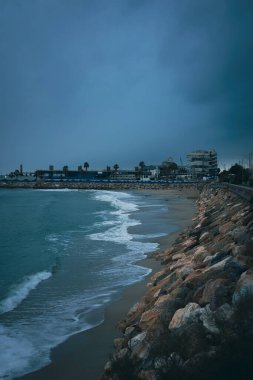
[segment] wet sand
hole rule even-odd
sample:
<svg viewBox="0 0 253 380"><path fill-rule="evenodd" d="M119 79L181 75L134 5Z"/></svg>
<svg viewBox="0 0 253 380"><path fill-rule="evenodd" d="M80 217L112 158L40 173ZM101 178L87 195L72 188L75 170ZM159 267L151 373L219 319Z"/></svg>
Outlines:
<svg viewBox="0 0 253 380"><path fill-rule="evenodd" d="M52 362L47 366L37 371L18 378L24 380L98 380L108 359L110 354L113 350L113 339L120 336L120 332L117 326L117 322L124 317L132 306L141 299L145 293L146 287L152 275L160 269L160 263L151 257L138 262L138 265L146 266L152 269L152 273L141 282L130 286L125 289L118 300L115 301L106 307L104 322L100 325L90 330L74 335L52 350L51 355ZM177 231L159 239L160 247L160 251L170 246L175 238L186 226L190 225L196 211L195 200L198 194L195 189L186 189L181 191L175 190L145 190L145 195L150 196L162 197L169 200L169 209L168 214L160 216L168 218L168 224L173 224L177 226Z"/></svg>

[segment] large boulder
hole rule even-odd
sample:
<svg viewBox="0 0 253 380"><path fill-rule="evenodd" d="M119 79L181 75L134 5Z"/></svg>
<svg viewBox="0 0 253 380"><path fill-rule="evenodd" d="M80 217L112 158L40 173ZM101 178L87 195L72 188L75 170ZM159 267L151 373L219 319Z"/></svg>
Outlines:
<svg viewBox="0 0 253 380"><path fill-rule="evenodd" d="M128 346L130 349L134 349L135 348L139 345L142 344L142 343L146 337L147 333L148 332L142 332L140 333L128 341Z"/></svg>
<svg viewBox="0 0 253 380"><path fill-rule="evenodd" d="M189 303L183 308L177 310L174 315L169 325L169 330L177 329L187 324L194 323L192 322L197 322L199 318L201 307L196 303Z"/></svg>
<svg viewBox="0 0 253 380"><path fill-rule="evenodd" d="M233 295L233 303L236 304L240 301L240 299L244 297L249 295L253 295L253 270L249 270L242 273L237 283L235 291Z"/></svg>
<svg viewBox="0 0 253 380"><path fill-rule="evenodd" d="M210 305L205 306L207 307L201 309L200 315L200 319L203 323L203 325L210 333L215 334L219 334L220 332L219 328L216 326L215 319L215 315L210 308Z"/></svg>
<svg viewBox="0 0 253 380"><path fill-rule="evenodd" d="M223 304L231 301L232 292L234 287L228 279L219 278L215 280L210 279L205 285L203 291L201 299L200 297L199 304L202 306L206 306L204 305L210 304L211 311L212 310L214 310Z"/></svg>
<svg viewBox="0 0 253 380"><path fill-rule="evenodd" d="M139 324L142 330L147 330L151 328L155 325L156 325L159 320L159 315L160 317L161 312L158 308L152 307L154 308L149 309L142 314L141 317Z"/></svg>

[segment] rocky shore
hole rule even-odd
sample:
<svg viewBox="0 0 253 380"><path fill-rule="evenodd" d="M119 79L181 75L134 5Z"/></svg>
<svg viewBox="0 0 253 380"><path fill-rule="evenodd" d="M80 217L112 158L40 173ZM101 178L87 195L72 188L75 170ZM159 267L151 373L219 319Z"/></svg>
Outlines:
<svg viewBox="0 0 253 380"><path fill-rule="evenodd" d="M253 205L224 189L215 189L208 187L203 190L198 203L198 214L192 226L180 234L172 246L163 252L156 253L156 259L162 261L163 269L153 276L145 296L131 308L126 317L118 323L123 335L114 340L115 351L106 365L101 380L109 380L140 379L144 380L183 379L251 379L253 372L252 352L253 348Z"/></svg>

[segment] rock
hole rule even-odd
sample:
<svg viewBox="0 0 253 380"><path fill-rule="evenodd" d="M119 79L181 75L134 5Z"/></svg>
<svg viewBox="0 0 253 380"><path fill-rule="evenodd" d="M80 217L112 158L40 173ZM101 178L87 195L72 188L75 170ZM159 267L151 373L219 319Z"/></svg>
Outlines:
<svg viewBox="0 0 253 380"><path fill-rule="evenodd" d="M203 262L204 260L209 254L205 246L201 245L196 248L194 253L193 254L193 260L197 263Z"/></svg>
<svg viewBox="0 0 253 380"><path fill-rule="evenodd" d="M248 256L252 258L253 256L253 240L251 237L251 239L244 243L241 247L242 247L241 251L238 252L238 255Z"/></svg>
<svg viewBox="0 0 253 380"><path fill-rule="evenodd" d="M118 350L123 348L126 347L126 343L127 344L125 339L123 338L116 338L115 340L114 338L113 344L114 342L114 347Z"/></svg>
<svg viewBox="0 0 253 380"><path fill-rule="evenodd" d="M245 270L246 269L244 263L235 258L234 258L225 263L224 270L228 276L232 281L236 281L239 277Z"/></svg>
<svg viewBox="0 0 253 380"><path fill-rule="evenodd" d="M112 365L111 361L107 361L104 367L105 374L109 373L111 369Z"/></svg>
<svg viewBox="0 0 253 380"><path fill-rule="evenodd" d="M218 252L212 256L212 259L210 263L212 265L217 263L221 261L226 257L228 256L228 253L223 251L219 252Z"/></svg>
<svg viewBox="0 0 253 380"><path fill-rule="evenodd" d="M205 306L207 307L201 309L200 318L200 319L203 323L203 326L209 331L214 334L219 334L220 332L219 328L216 326L215 321L215 315L211 310L209 305Z"/></svg>
<svg viewBox="0 0 253 380"><path fill-rule="evenodd" d="M231 231L232 227L233 225L234 227L234 224L230 222L228 222L219 226L219 233L225 235L226 233Z"/></svg>
<svg viewBox="0 0 253 380"><path fill-rule="evenodd" d="M200 235L202 230L201 226L197 226L197 227L190 231L189 234L190 237L197 237L197 239Z"/></svg>
<svg viewBox="0 0 253 380"><path fill-rule="evenodd" d="M156 357L154 360L154 368L157 369L165 368L167 365L167 358L163 357Z"/></svg>
<svg viewBox="0 0 253 380"><path fill-rule="evenodd" d="M242 206L242 203L235 203L237 204L232 205L231 209L234 209L239 207Z"/></svg>
<svg viewBox="0 0 253 380"><path fill-rule="evenodd" d="M196 303L189 303L183 308L177 310L174 315L169 325L169 329L171 330L179 328L188 323L191 323L197 321L199 316L200 306Z"/></svg>
<svg viewBox="0 0 253 380"><path fill-rule="evenodd" d="M130 337L136 330L136 327L134 326L131 326L127 327L124 334L126 337Z"/></svg>
<svg viewBox="0 0 253 380"><path fill-rule="evenodd" d="M116 351L116 352L113 356L114 359L122 359L127 356L129 355L129 351L128 348L124 348L118 351Z"/></svg>
<svg viewBox="0 0 253 380"><path fill-rule="evenodd" d="M231 260L231 256L227 257L221 261L213 265L212 265L206 269L205 268L205 272L210 271L219 270L223 270L225 266L226 263L230 260Z"/></svg>
<svg viewBox="0 0 253 380"><path fill-rule="evenodd" d="M181 259L185 257L185 254L181 253L181 255L179 252L178 254L172 255L172 259L173 261Z"/></svg>
<svg viewBox="0 0 253 380"><path fill-rule="evenodd" d="M228 254L232 254L232 252L235 246L235 242L230 242L226 244L225 243L223 251L227 253Z"/></svg>
<svg viewBox="0 0 253 380"><path fill-rule="evenodd" d="M145 332L145 331L137 335L131 339L129 340L128 345L129 348L132 349L136 348L136 346L140 345L144 340L146 338L147 332Z"/></svg>
<svg viewBox="0 0 253 380"><path fill-rule="evenodd" d="M164 276L166 276L166 274L164 270L160 271L154 274L151 278L151 280L154 282L152 283L157 283L162 279L163 279Z"/></svg>
<svg viewBox="0 0 253 380"><path fill-rule="evenodd" d="M142 314L141 317L139 324L142 330L148 329L150 327L156 322L161 312L159 309L155 308L150 308L152 309L149 309Z"/></svg>
<svg viewBox="0 0 253 380"><path fill-rule="evenodd" d="M201 274L202 276L203 270L199 269L197 269L189 274L186 278L184 282L187 288L191 289L195 289L199 287L200 279Z"/></svg>
<svg viewBox="0 0 253 380"><path fill-rule="evenodd" d="M188 358L193 356L202 351L206 351L210 343L209 339L207 337L207 330L203 326L202 322L200 321L195 322L185 325L178 329L173 330L171 333L173 337L175 347L175 351L179 353L181 357L185 360ZM173 350L173 347L170 348Z"/></svg>
<svg viewBox="0 0 253 380"><path fill-rule="evenodd" d="M197 238L196 238L192 237L194 238L190 238L183 242L182 247L183 245L183 250L184 252L191 249L196 246L197 242Z"/></svg>
<svg viewBox="0 0 253 380"><path fill-rule="evenodd" d="M235 242L240 244L246 241L249 237L249 235L247 233L247 227L245 226L239 226L234 229L234 230L229 233L231 235Z"/></svg>
<svg viewBox="0 0 253 380"><path fill-rule="evenodd" d="M230 302L232 294L231 286L232 288L231 282L225 279L217 278L219 279L213 280L209 280L205 285L203 291L202 296L199 301L200 306L204 306L210 303L210 307L212 311L226 302Z"/></svg>
<svg viewBox="0 0 253 380"><path fill-rule="evenodd" d="M176 269L183 267L185 265L185 261L183 260L179 260L177 261L172 265L169 267L170 271L174 271Z"/></svg>
<svg viewBox="0 0 253 380"><path fill-rule="evenodd" d="M240 300L243 297L249 295L253 295L253 271L251 270L247 270L249 271L245 271L240 277L240 278L237 283L235 291L233 295L233 304L237 304Z"/></svg>
<svg viewBox="0 0 253 380"><path fill-rule="evenodd" d="M209 223L209 218L206 216L205 216L200 219L200 223L198 224L197 228L201 228L200 229L207 226Z"/></svg>
<svg viewBox="0 0 253 380"><path fill-rule="evenodd" d="M226 303L222 305L221 305L216 311L215 315L216 319L222 322L224 322L230 320L234 313L234 309L227 303Z"/></svg>
<svg viewBox="0 0 253 380"><path fill-rule="evenodd" d="M157 300L154 305L155 307L159 307L163 306L163 304L168 302L173 297L170 292L169 294L161 295Z"/></svg>
<svg viewBox="0 0 253 380"><path fill-rule="evenodd" d="M140 303L136 303L136 305L135 303L129 311L127 315L129 317L133 314L135 314L138 309L140 305Z"/></svg>
<svg viewBox="0 0 253 380"><path fill-rule="evenodd" d="M176 273L178 278L184 280L188 275L194 271L194 270L193 266L187 266L189 265L185 266L177 270Z"/></svg>
<svg viewBox="0 0 253 380"><path fill-rule="evenodd" d="M233 256L242 255L245 249L245 246L244 245L240 245L236 244L238 245L234 245L232 249L232 254Z"/></svg>
<svg viewBox="0 0 253 380"><path fill-rule="evenodd" d="M161 317L162 321L166 321L166 324L170 322L176 311L184 306L184 301L178 298L172 297L167 303L163 305L163 308L161 312Z"/></svg>
<svg viewBox="0 0 253 380"><path fill-rule="evenodd" d="M200 236L199 241L201 243L202 243L207 240L210 239L211 236L209 232L205 232Z"/></svg>
<svg viewBox="0 0 253 380"><path fill-rule="evenodd" d="M138 376L140 380L158 380L158 376L156 375L156 371L154 370L142 370L139 374L139 376Z"/></svg>
<svg viewBox="0 0 253 380"><path fill-rule="evenodd" d="M204 264L209 265L211 262L213 258L213 256L211 255L209 255L205 257L203 261L203 263L206 263Z"/></svg>

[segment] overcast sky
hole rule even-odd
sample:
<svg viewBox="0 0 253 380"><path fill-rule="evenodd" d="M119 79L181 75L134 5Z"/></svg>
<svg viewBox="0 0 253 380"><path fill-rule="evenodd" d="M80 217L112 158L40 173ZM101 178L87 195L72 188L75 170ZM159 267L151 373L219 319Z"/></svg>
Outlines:
<svg viewBox="0 0 253 380"><path fill-rule="evenodd" d="M101 168L118 163L121 168L131 168L142 160L147 164L158 164L170 156L179 164L180 158L185 162L185 153L198 149L216 149L220 164L245 159L253 149L253 0L0 0L0 172L16 169L21 162L26 170L45 168L51 163L57 168L67 165L73 169L87 160L90 164L90 169Z"/></svg>

